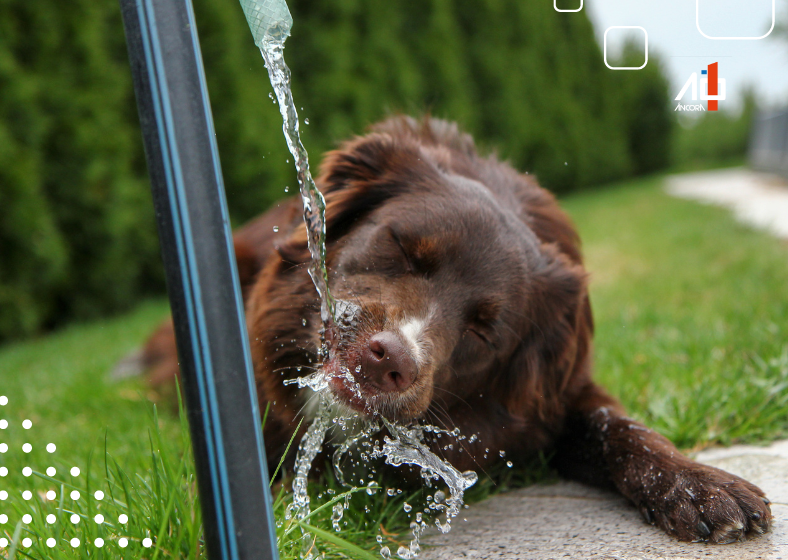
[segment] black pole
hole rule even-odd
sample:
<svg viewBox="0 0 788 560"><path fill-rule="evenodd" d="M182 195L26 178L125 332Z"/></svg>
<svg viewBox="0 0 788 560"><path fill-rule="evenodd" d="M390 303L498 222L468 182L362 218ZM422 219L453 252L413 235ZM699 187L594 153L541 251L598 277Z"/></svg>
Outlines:
<svg viewBox="0 0 788 560"><path fill-rule="evenodd" d="M217 148L191 0L120 0L154 201L177 343L199 488L207 553L212 560L278 559L266 461L245 322Z"/></svg>

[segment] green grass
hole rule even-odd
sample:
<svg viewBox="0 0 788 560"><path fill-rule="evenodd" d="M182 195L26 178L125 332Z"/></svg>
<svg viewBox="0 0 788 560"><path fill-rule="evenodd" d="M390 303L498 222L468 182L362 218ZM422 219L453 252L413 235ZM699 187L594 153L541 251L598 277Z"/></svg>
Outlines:
<svg viewBox="0 0 788 560"><path fill-rule="evenodd" d="M664 196L660 180L653 179L572 197L564 202L581 231L591 280L591 294L596 323L595 352L595 377L623 401L633 415L665 434L682 448L696 448L716 443L765 441L788 434L788 245L738 224L725 210Z"/></svg>
<svg viewBox="0 0 788 560"><path fill-rule="evenodd" d="M743 441L765 441L788 434L788 269L788 246L737 224L724 210L666 197L657 178L627 183L563 200L582 233L591 281L592 300L596 321L596 376L634 415L667 435L685 449ZM0 347L0 393L10 398L0 415L11 423L1 434L10 451L0 455L0 464L10 471L0 484L10 495L0 508L9 518L0 531L12 544L0 556L67 559L139 557L203 559L199 511L187 433L170 403L161 403L157 415L150 400L156 400L139 379L110 384L106 375L115 363L138 345L167 312L165 302L149 302L127 316L67 328L50 336ZM403 503L423 504L426 492L354 494L338 534L331 529L331 504L324 507L306 522L318 528L317 546L330 558L370 557L352 546L377 554L377 536L394 551L410 538ZM503 489L551 476L542 459L524 468L500 471L493 480L482 478L468 496L475 501ZM283 518L289 499L287 480L273 487L282 559L296 558L301 547L301 528ZM327 475L311 488L315 508L332 500L344 500L337 482ZM44 501L40 496L49 489L58 492L56 502ZM107 542L101 550L85 544L101 536ZM99 488L107 495L101 502L86 497ZM138 543L148 536L156 542L147 552ZM45 515L59 513L55 526L45 524ZM120 535L132 540L126 550L117 546ZM100 527L91 520L99 512L107 519ZM48 537L60 539L53 550L44 545ZM20 522L23 513L30 513L34 520L26 526ZM20 491L32 489L34 498L25 502ZM26 535L35 541L30 549L20 546ZM30 465L36 473L24 478L21 468ZM78 488L82 497L74 502L67 494ZM82 518L75 529L69 518L74 512ZM58 450L50 455L43 447L53 441ZM21 428L23 418L34 421L31 430ZM83 543L75 549L67 541L76 536ZM130 518L125 526L116 521L121 512ZM26 441L34 446L28 455L20 450ZM50 465L58 470L53 478L43 473ZM73 465L82 470L78 477L68 474ZM396 480L387 480L380 485L396 488Z"/></svg>

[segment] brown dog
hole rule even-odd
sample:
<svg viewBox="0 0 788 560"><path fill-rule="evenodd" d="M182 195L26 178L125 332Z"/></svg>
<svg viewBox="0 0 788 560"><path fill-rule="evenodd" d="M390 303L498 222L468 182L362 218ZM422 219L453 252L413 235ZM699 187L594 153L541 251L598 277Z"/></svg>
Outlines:
<svg viewBox="0 0 788 560"><path fill-rule="evenodd" d="M439 452L460 470L484 468L500 458L497 450L505 450L508 459L526 459L543 450L555 451L554 464L565 477L617 489L637 506L646 520L682 540L726 543L767 531L772 516L761 489L727 472L690 461L663 437L627 417L621 406L591 380L591 342L593 325L578 235L552 196L532 179L493 157L479 157L471 138L446 121L395 117L373 127L368 135L354 139L327 155L317 182L327 201L327 247L331 289L335 298L355 303L360 309L332 339L329 360L318 365L319 300L307 270L309 255L299 201L290 199L237 232L234 240L245 297L260 406L271 405L264 433L270 463L278 464L304 405L303 390L282 383L320 366L332 377L330 389L341 403L366 415L378 414L404 422L422 419L478 437ZM166 325L147 344L147 362L157 383L174 377L178 367L170 329ZM339 371L353 371L361 394L353 392Z"/></svg>

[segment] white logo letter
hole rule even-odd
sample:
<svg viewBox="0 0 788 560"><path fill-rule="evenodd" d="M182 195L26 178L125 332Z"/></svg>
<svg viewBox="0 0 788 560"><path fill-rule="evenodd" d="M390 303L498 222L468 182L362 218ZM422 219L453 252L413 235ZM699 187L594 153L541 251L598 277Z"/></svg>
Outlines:
<svg viewBox="0 0 788 560"><path fill-rule="evenodd" d="M687 90L690 85L692 86L692 100L697 102L697 88L698 86L697 73L692 73L692 74L679 93L675 99L678 101L682 99Z"/></svg>

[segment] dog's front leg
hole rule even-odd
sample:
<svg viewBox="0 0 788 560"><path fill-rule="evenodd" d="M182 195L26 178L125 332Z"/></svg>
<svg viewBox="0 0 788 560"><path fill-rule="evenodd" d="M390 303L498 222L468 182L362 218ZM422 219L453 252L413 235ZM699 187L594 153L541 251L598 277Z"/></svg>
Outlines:
<svg viewBox="0 0 788 560"><path fill-rule="evenodd" d="M765 532L771 520L769 502L758 487L722 470L697 463L684 456L667 439L626 416L621 406L597 386L589 384L580 394L568 415L564 432L557 449L556 466L565 476L594 484L613 486L636 505L646 520L682 540L727 543Z"/></svg>

